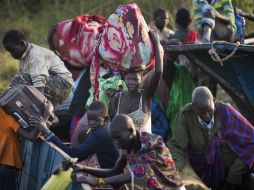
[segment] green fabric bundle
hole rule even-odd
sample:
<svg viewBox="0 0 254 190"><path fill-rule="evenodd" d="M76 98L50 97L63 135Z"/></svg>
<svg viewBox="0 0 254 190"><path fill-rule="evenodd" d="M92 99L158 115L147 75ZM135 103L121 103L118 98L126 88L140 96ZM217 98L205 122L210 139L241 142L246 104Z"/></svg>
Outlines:
<svg viewBox="0 0 254 190"><path fill-rule="evenodd" d="M180 109L182 107L186 104L192 101L192 93L195 87L195 85L187 69L183 65L175 64L176 70L176 71L173 83L172 81L172 86L170 90L168 101L168 104L166 108L163 105L156 92L154 99L159 105L165 114L170 124L171 127L173 123L177 113ZM170 134L168 135L171 135L171 131Z"/></svg>
<svg viewBox="0 0 254 190"><path fill-rule="evenodd" d="M99 100L103 101L108 107L109 102L109 98L107 94L106 95L106 90L109 89L113 89L111 90L117 91L119 90L119 86L122 86L123 90L126 90L127 88L125 83L121 78L120 76L116 75L117 76L106 78L108 79L100 78L99 79ZM93 89L92 87L89 91L90 95L87 101L87 106L91 104L92 103L94 98L93 95Z"/></svg>

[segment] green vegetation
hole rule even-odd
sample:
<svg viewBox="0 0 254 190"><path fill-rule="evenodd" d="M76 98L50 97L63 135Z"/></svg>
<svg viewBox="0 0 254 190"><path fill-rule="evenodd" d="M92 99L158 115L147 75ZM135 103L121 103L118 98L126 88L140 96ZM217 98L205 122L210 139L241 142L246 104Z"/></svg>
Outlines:
<svg viewBox="0 0 254 190"><path fill-rule="evenodd" d="M152 21L152 13L156 8L161 7L168 10L170 14L170 27L174 29L174 14L179 7L184 7L191 8L191 0L135 0L137 1L129 0L0 0L0 39L2 39L3 34L9 29L18 29L25 33L28 40L40 45L47 47L47 34L49 27L53 24L66 19L72 18L77 15L86 14L94 14L103 16L107 18L116 8L120 4L132 2L136 2L139 6L147 22ZM8 86L10 79L17 70L18 65L17 61L13 60L3 49L2 44L0 46L0 91ZM233 3L245 11L253 12L253 0L233 0ZM253 31L253 23L247 27L247 31Z"/></svg>
<svg viewBox="0 0 254 190"><path fill-rule="evenodd" d="M9 84L11 78L17 71L18 62L16 60L12 59L10 55L8 53L4 52L0 52L0 85L0 91L4 90Z"/></svg>

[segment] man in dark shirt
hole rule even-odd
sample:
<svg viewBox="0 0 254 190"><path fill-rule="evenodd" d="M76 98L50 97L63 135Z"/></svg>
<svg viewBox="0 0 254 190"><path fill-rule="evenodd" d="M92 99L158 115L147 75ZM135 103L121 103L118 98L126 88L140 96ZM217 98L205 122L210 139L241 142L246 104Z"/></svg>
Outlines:
<svg viewBox="0 0 254 190"><path fill-rule="evenodd" d="M76 146L71 148L61 142L58 137L53 134L48 128L45 122L42 118L31 116L30 121L31 119L31 125L38 128L38 130L42 132L45 136L46 140L55 144L56 145L72 157L78 157L79 161L87 159L90 155L96 154L99 163L101 168L110 168L114 167L116 161L119 155L118 150L112 140L110 136L109 129L109 125L107 124L108 110L106 106L103 102L99 101L95 101L89 106L87 111L88 123L90 130L88 130L88 137L80 144Z"/></svg>

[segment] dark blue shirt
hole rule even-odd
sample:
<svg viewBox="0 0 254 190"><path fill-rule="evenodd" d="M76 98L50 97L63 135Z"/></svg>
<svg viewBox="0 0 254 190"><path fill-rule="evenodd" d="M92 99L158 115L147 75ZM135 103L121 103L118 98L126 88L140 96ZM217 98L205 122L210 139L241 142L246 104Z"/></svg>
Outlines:
<svg viewBox="0 0 254 190"><path fill-rule="evenodd" d="M101 168L113 168L118 158L119 154L118 150L113 141L110 135L109 130L109 125L106 126L98 128L90 133L86 140L80 144L72 148L71 148L67 145L62 143L59 138L55 135L48 139L48 141L53 143L56 145L65 152L72 157L76 157L81 161L86 159L90 156L96 154L99 163Z"/></svg>

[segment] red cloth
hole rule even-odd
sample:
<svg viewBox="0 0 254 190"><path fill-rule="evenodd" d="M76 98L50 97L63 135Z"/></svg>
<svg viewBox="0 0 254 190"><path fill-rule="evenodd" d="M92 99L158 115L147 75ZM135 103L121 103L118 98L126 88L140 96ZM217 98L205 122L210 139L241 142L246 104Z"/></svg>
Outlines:
<svg viewBox="0 0 254 190"><path fill-rule="evenodd" d="M110 67L117 70L124 71L137 70L144 69L153 65L154 63L154 54L153 45L148 32L149 29L142 15L140 10L136 4L128 4L126 5L120 5L113 14L110 15L108 22L102 35L101 42L99 46L99 52L100 56L106 63Z"/></svg>
<svg viewBox="0 0 254 190"><path fill-rule="evenodd" d="M66 60L77 66L90 66L90 76L91 84L94 89L94 98L97 99L99 86L98 81L100 58L109 66L113 69L117 70L126 71L144 69L154 65L154 52L152 43L148 32L149 30L140 10L136 4L120 5L113 14L109 18L109 22L104 18L97 16L77 16L76 18L58 23L56 31L58 36L60 45L65 46L67 55L62 55Z"/></svg>
<svg viewBox="0 0 254 190"><path fill-rule="evenodd" d="M79 67L84 66L91 66L92 64L92 69L90 69L90 77L91 83L94 89L94 97L97 97L99 85L97 80L99 71L99 64L100 64L98 52L98 45L100 38L100 34L102 33L104 25L108 22L106 19L98 16L90 15L81 15L69 20L63 21L58 24L56 30L60 46L65 46L66 54L61 56L66 60L72 64Z"/></svg>
<svg viewBox="0 0 254 190"><path fill-rule="evenodd" d="M190 30L182 41L183 44L190 44L195 43L198 39L198 32L193 30Z"/></svg>
<svg viewBox="0 0 254 190"><path fill-rule="evenodd" d="M72 64L78 66L90 66L92 59L94 55L96 46L98 43L99 35L103 30L103 26L107 21L106 19L98 16L85 15L81 15L76 17L73 19L63 21L57 24L56 31L60 46L65 46L66 50L66 55L61 55L64 59L68 61Z"/></svg>

